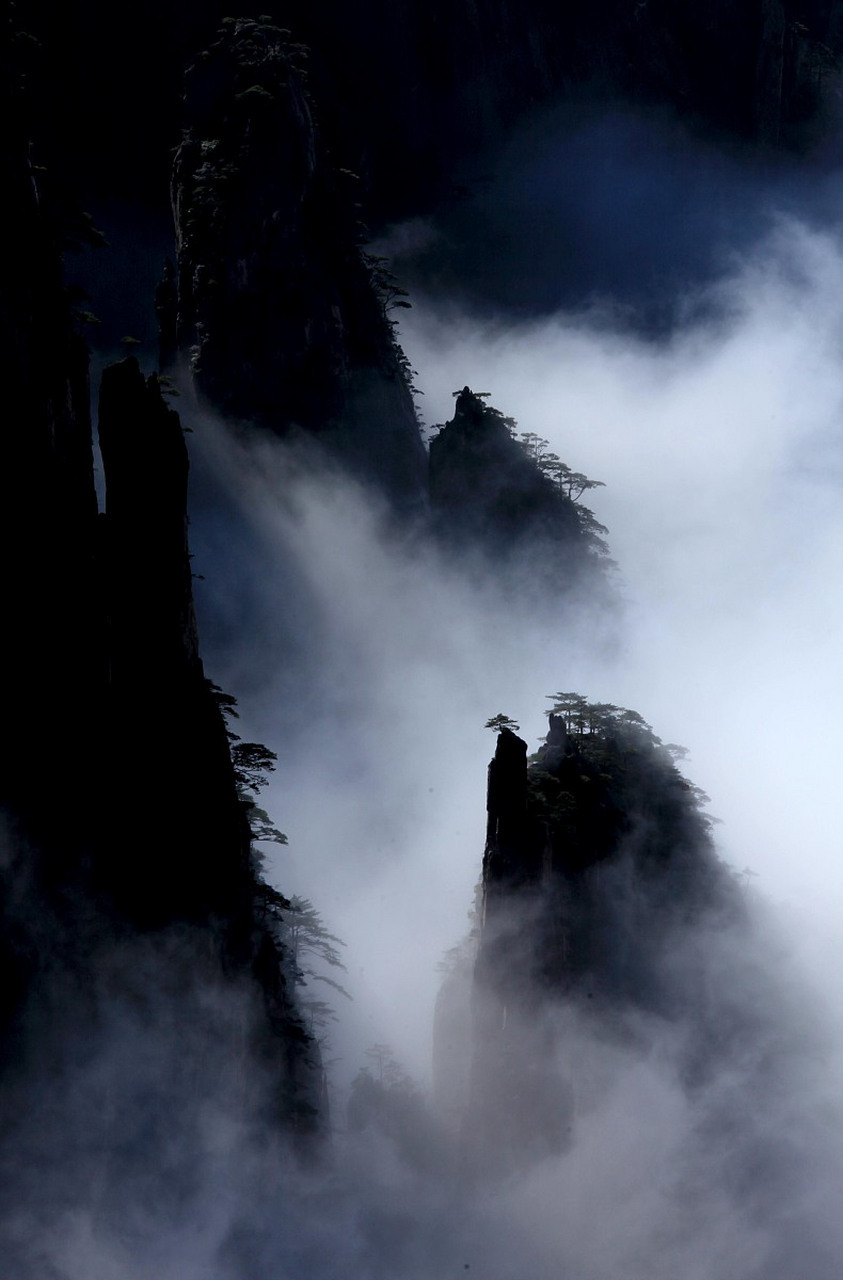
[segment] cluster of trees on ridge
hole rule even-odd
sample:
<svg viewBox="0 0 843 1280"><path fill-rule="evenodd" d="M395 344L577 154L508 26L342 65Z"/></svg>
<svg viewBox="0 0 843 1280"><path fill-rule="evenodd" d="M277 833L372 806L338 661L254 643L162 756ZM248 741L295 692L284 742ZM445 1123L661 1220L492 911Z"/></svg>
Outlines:
<svg viewBox="0 0 843 1280"><path fill-rule="evenodd" d="M710 802L710 796L682 775L676 767L676 762L685 759L689 753L687 747L674 743L664 743L640 714L634 710L603 702L591 702L585 695L571 691L559 691L547 696L551 704L548 715L561 721L571 745L582 758L600 766L605 781L618 766L622 756L629 753L652 752L669 768L671 774L698 810ZM519 733L519 724L505 713L499 712L486 721L484 727L498 733L505 731ZM534 788L541 790L541 781L538 777L546 766L547 747L543 747L530 760ZM717 820L703 815L706 826ZM553 737L552 730L545 741Z"/></svg>

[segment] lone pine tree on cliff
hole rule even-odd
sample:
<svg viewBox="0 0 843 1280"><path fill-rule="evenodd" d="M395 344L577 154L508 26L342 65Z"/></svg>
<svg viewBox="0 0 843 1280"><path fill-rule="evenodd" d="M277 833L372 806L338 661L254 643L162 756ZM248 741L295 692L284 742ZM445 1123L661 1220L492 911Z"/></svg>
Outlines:
<svg viewBox="0 0 843 1280"><path fill-rule="evenodd" d="M520 726L511 718L502 713L499 713L492 717L485 723L484 727L492 730L498 732L506 729L512 732L518 732Z"/></svg>

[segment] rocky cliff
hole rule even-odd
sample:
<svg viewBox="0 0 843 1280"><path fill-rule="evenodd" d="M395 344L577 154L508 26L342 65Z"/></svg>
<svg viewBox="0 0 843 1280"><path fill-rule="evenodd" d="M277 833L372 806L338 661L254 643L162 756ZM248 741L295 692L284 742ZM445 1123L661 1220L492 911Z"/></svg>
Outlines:
<svg viewBox="0 0 843 1280"><path fill-rule="evenodd" d="M797 148L813 136L824 111L833 108L843 35L840 4L829 0L647 1L603 0L590 6L534 0L517 6L501 0L444 0L423 4L372 0L350 7L334 0L318 5L291 0L276 17L312 50L311 74L325 129L340 160L363 176L372 217L379 221L415 213L453 191L467 160L494 143L500 133L537 107L610 99L670 108L698 127L724 135ZM27 24L44 43L48 63L43 92L61 112L55 159L75 175L82 164L89 189L115 188L142 201L166 181L166 152L178 139L178 98L183 68L229 10L224 0L169 5L152 0L141 24L103 0L54 8L29 0L21 6ZM149 85L159 89L151 102Z"/></svg>
<svg viewBox="0 0 843 1280"><path fill-rule="evenodd" d="M647 1040L647 1019L682 1025L684 1070L689 1079L705 1074L712 1025L726 1018L709 976L705 954L696 953L697 939L740 924L743 911L735 880L716 859L699 792L679 772L670 753L637 714L563 694L567 709L551 716L547 741L528 763L526 743L508 728L501 731L489 769L482 900L470 988L472 1064L463 1095L466 1161L476 1171L524 1165L565 1148L575 1123L574 1094L584 1086L571 1066L573 1027L583 1019L595 1019L602 1036ZM464 1072L465 1040L453 1043L439 1064L440 1075ZM452 974L441 1016L456 1005L458 995Z"/></svg>
<svg viewBox="0 0 843 1280"><path fill-rule="evenodd" d="M515 589L557 603L578 586L606 604L605 572L611 565L602 527L589 509L569 496L574 490L565 478L571 470L551 454L543 467L526 442L515 435L515 422L487 403L484 397L465 387L456 395L454 417L431 438L429 453L430 503L435 530L450 553L474 558L485 553L492 571ZM581 476L587 487L595 484Z"/></svg>
<svg viewBox="0 0 843 1280"><path fill-rule="evenodd" d="M186 358L202 399L227 417L284 435L316 437L358 475L379 481L386 491L407 503L421 501L425 459L403 356L396 343L389 310L400 297L379 261L365 254L353 175L332 163L314 118L314 107L305 84L301 50L274 24L233 20L188 71L185 97L186 129L174 163L173 198L177 236L177 293L174 346Z"/></svg>
<svg viewBox="0 0 843 1280"><path fill-rule="evenodd" d="M544 936L535 945L536 978L560 990L586 981L593 998L600 992L608 999L636 999L636 978L644 982L644 954L657 945L651 924L611 915L613 908L606 887L620 867L645 889L640 907L669 929L672 913L692 912L730 897L730 885L714 855L709 823L701 808L699 792L679 772L670 754L637 713L594 705L592 721L551 714L548 739L528 765L525 743L509 730L502 730L489 772L488 802L489 826L483 868L485 915L487 922L519 896L542 903Z"/></svg>
<svg viewBox="0 0 843 1280"><path fill-rule="evenodd" d="M313 1129L319 1081L318 1053L304 1030L288 985L276 922L285 900L260 880L249 820L250 807L233 765L218 692L206 681L199 656L187 539L187 457L179 416L166 405L156 376L144 379L133 357L105 370L98 416L106 498L104 513L97 513L88 385L88 363L78 302L63 280L61 253L78 236L94 237L88 221L46 196L29 155L15 49L5 49L3 140L10 233L2 255L4 291L0 316L0 370L17 410L6 417L0 440L0 538L5 614L0 653L6 691L0 758L0 912L2 916L0 1051L8 1068L35 1062L47 1039L58 1064L68 1049L61 1037L68 1017L93 1030L116 1000L147 1000L165 1022L175 1009L174 978L182 966L201 974L218 992L239 988L251 1014L236 1036L249 1036L273 1080L274 1106L291 1122ZM113 958L145 940L171 957L140 975Z"/></svg>

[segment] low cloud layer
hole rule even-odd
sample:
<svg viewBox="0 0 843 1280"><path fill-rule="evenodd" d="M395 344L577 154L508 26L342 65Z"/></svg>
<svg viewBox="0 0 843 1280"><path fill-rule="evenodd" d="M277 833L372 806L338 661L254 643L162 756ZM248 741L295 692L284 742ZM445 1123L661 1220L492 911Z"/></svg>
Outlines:
<svg viewBox="0 0 843 1280"><path fill-rule="evenodd" d="M661 345L563 316L546 323L510 328L422 306L403 327L413 361L424 372L428 418L436 420L449 412L450 391L466 382L492 392L492 401L517 418L521 429L539 433L568 464L607 483L590 497L598 518L607 524L627 596L626 632L615 662L596 665L581 651L567 668L566 685L639 709L665 739L691 748L690 773L712 796L712 811L725 822L721 840L731 859L759 873L768 892L794 900L840 898L839 827L833 813L834 775L841 751L839 642L843 621L837 582L843 544L840 496L843 485L843 363L841 359L843 260L837 239L784 222L711 291L718 317L683 330Z"/></svg>
<svg viewBox="0 0 843 1280"><path fill-rule="evenodd" d="M839 1176L839 1046L835 925L842 899L835 776L841 748L839 642L843 610L835 587L841 548L843 257L836 239L787 220L711 288L701 320L658 345L593 318L506 327L425 303L403 325L430 423L450 416L453 390L467 383L540 436L571 466L607 483L591 503L609 531L626 598L623 619L606 633L574 609L553 625L498 595L493 575L465 580L422 543L404 544L361 490L330 475L295 476L282 453L233 454L218 436L229 498L246 510L264 561L261 595L293 578L308 620L310 648L250 667L250 643L226 656L236 691L238 662L249 674L248 723L284 757L270 807L292 842L273 865L279 884L311 895L348 946L349 982L355 996L334 1035L338 1101L368 1042L385 1039L418 1080L428 1080L435 960L462 932L481 858L485 764L493 743L482 722L498 710L518 718L531 743L541 737L545 695L563 686L640 710L663 738L691 748L686 772L712 796L719 847L760 904L762 941L722 940L718 979L727 985L741 966L768 968L775 992L762 1029L747 1025L746 1057L802 1043L758 1107L747 1063L726 1058L706 1095L689 1099L677 1077L669 1034L638 1057L574 1034L584 1076L606 1072L606 1091L581 1120L572 1152L464 1205L463 1225L483 1217L482 1274L501 1278L529 1264L535 1275L632 1276L832 1276L840 1254L829 1190ZM427 1230L441 1245L441 1221L416 1186L405 1231ZM763 1151L775 1172L728 1176L739 1151ZM449 1270L403 1256L398 1275L439 1277ZM387 1245L360 1273L381 1275ZM504 1240L478 1208L491 1205ZM799 1006L813 1013L797 1033Z"/></svg>

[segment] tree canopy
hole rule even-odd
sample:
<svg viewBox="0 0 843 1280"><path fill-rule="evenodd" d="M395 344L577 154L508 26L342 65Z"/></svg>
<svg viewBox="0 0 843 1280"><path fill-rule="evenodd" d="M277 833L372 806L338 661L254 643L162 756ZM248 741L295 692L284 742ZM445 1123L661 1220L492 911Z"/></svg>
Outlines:
<svg viewBox="0 0 843 1280"><path fill-rule="evenodd" d="M505 729L515 732L519 731L519 724L503 713L498 713L490 718L484 725L485 728L498 732Z"/></svg>
<svg viewBox="0 0 843 1280"><path fill-rule="evenodd" d="M568 733L581 736L604 736L619 732L633 734L643 742L656 746L662 746L661 741L640 714L632 710L607 703L590 702L582 693L559 691L547 697L552 702L551 713L562 718ZM673 749L680 752L684 750L672 744Z"/></svg>

